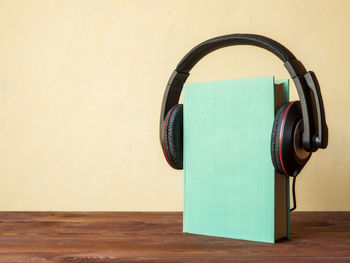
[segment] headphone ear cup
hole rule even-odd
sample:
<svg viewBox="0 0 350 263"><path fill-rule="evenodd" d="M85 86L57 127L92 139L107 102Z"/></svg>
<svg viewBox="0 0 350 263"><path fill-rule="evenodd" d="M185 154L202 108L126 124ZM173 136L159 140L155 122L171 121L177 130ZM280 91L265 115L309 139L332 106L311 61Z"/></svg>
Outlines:
<svg viewBox="0 0 350 263"><path fill-rule="evenodd" d="M284 174L283 169L282 171L281 163L279 159L279 138L282 120L284 113L285 112L288 105L289 104L284 104L277 110L276 115L274 120L273 127L271 137L271 157L274 167L279 173Z"/></svg>
<svg viewBox="0 0 350 263"><path fill-rule="evenodd" d="M302 146L302 139L303 125L300 101L294 101L283 105L277 110L273 126L271 137L271 156L272 162L275 168L279 173L291 176L295 176L300 172L311 156L311 153L304 150Z"/></svg>
<svg viewBox="0 0 350 263"><path fill-rule="evenodd" d="M172 168L180 170L183 169L183 104L178 104L171 108L168 112L162 126L162 146L163 152L167 161Z"/></svg>

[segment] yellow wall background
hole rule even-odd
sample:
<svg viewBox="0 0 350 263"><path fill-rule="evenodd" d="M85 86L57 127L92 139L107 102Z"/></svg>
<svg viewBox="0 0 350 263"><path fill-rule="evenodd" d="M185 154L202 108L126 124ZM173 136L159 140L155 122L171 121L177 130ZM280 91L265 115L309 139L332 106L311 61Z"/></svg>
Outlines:
<svg viewBox="0 0 350 263"><path fill-rule="evenodd" d="M158 139L158 126L160 106L166 82L176 64L193 46L206 39L223 34L242 32L266 35L284 44L303 62L307 69L315 71L321 85L329 129L329 148L316 153L300 175L297 185L298 210L350 210L350 129L349 118L350 84L349 80L350 58L350 1L307 1L303 0L285 1L231 1L188 1L89 1L27 1L1 0L0 8L0 210L182 210L183 192L183 174L166 166ZM193 71L188 82L273 75L279 78L289 77L280 60L262 49L251 47L233 47L211 54L201 61ZM292 89L292 98L296 98L296 91Z"/></svg>

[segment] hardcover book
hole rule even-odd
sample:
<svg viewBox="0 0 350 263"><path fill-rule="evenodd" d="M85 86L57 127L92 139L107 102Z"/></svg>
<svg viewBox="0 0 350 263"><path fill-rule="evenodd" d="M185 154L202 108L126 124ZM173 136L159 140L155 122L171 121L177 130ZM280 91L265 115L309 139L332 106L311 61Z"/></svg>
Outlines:
<svg viewBox="0 0 350 263"><path fill-rule="evenodd" d="M289 178L276 172L271 161L270 148L271 132L276 110L289 99L289 80L275 82L273 76L265 77L217 81L185 84L184 91L184 200L183 231L189 233L273 243L280 238L289 238Z"/></svg>

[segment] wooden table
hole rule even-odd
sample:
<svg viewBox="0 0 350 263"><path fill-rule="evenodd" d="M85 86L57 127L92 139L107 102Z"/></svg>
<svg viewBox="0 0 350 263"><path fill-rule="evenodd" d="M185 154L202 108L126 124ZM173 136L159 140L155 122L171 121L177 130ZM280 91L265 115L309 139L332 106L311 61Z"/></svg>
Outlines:
<svg viewBox="0 0 350 263"><path fill-rule="evenodd" d="M350 213L342 212L296 212L291 214L291 240L285 240L274 244L270 244L196 235L182 233L182 213L176 212L0 212L0 262L95 262L221 262L339 262L350 262Z"/></svg>

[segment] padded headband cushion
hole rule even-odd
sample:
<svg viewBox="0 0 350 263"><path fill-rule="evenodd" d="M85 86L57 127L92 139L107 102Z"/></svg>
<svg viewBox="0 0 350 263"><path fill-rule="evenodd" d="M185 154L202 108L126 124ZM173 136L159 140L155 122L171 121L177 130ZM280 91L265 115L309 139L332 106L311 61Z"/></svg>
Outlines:
<svg viewBox="0 0 350 263"><path fill-rule="evenodd" d="M169 111L165 119L163 124L162 145L163 151L167 161L173 168L178 169L183 169L183 104L177 104Z"/></svg>

